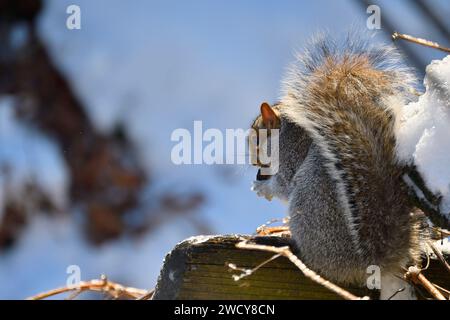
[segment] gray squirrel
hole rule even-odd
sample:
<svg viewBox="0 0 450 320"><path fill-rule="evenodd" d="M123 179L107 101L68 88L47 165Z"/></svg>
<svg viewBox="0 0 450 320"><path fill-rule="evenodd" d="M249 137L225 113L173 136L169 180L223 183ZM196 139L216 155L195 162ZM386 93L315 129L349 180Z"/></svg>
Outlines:
<svg viewBox="0 0 450 320"><path fill-rule="evenodd" d="M411 70L404 66L400 54L391 46L371 45L367 39L352 35L339 46L331 37L325 35L313 40L302 54L297 56L284 81L281 101L272 107L267 103L261 104L261 114L253 121L252 129L279 129L279 141L278 172L270 176L261 175L260 169L253 187L254 192L269 199L275 197L287 202L291 235L305 264L328 279L343 284L365 285L369 275L368 268L372 265L381 269L381 287L380 298L410 299L415 297L413 288L402 279L402 268L419 263L421 235L418 219L412 213L413 207L408 200L408 190L403 178L403 166L396 157L396 145L395 130L399 120L398 108L411 99L410 89L415 85L415 78Z"/></svg>

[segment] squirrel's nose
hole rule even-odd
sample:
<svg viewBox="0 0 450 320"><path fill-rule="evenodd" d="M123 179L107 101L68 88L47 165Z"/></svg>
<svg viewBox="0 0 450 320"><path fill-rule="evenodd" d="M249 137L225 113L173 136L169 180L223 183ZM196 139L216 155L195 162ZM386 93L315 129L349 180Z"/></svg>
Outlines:
<svg viewBox="0 0 450 320"><path fill-rule="evenodd" d="M256 176L256 180L259 181L264 181L270 179L270 175L262 175L261 173L261 169L259 169Z"/></svg>

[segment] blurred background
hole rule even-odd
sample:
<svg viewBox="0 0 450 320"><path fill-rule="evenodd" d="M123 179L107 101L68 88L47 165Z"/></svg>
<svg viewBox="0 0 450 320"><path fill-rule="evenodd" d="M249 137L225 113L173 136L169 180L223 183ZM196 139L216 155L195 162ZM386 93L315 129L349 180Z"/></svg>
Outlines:
<svg viewBox="0 0 450 320"><path fill-rule="evenodd" d="M170 140L171 132L179 127L193 131L193 120L203 120L203 128L248 128L258 111L261 101L276 101L279 94L279 82L295 52L315 32L323 30L339 35L353 28L366 29L367 7L372 3L381 7L381 29L374 41L389 42L393 30L436 41L448 46L450 42L450 4L447 0L387 1L328 0L312 1L207 1L33 0L0 0L0 299L19 299L66 284L68 265L79 265L83 281L105 274L112 280L131 286L150 289L154 286L165 254L181 240L198 234L252 234L255 228L270 219L284 217L285 208L279 203L266 201L249 190L256 171L248 166L228 165L174 165L169 157L175 143ZM430 60L443 58L444 54L434 50L402 42L396 42L420 78ZM81 30L69 30L66 26L67 6L77 4L81 10Z"/></svg>

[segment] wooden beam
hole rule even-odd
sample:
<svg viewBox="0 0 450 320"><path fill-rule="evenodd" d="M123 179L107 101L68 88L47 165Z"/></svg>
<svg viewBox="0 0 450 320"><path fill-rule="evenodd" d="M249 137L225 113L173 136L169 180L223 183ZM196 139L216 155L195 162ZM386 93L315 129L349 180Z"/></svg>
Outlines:
<svg viewBox="0 0 450 320"><path fill-rule="evenodd" d="M237 249L235 245L242 239L250 239L256 243L277 246L292 245L291 240L287 238L269 236L258 237L230 235L228 236L203 236L190 238L180 243L166 256L158 281L153 299L288 299L341 299L340 297L307 278L288 260L284 256L274 260L263 266L251 275L238 281L233 280L232 275L239 273L228 268L228 264L232 263L239 267L252 269L274 255L267 252ZM424 274L429 280L445 288L450 288L450 274L438 260L431 259L430 266ZM357 296L370 296L375 299L379 292L356 287L343 287Z"/></svg>

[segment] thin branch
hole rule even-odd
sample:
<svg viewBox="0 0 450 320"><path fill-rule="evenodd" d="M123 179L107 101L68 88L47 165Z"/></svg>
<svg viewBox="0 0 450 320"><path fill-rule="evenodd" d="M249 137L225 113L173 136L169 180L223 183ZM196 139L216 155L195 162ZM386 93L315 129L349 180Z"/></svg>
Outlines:
<svg viewBox="0 0 450 320"><path fill-rule="evenodd" d="M442 236L449 237L450 237L450 231L448 231L448 230L437 227L432 227L433 231L434 231L440 234L441 238Z"/></svg>
<svg viewBox="0 0 450 320"><path fill-rule="evenodd" d="M420 57L417 52L410 47L406 45L402 42L398 42L398 46L403 53L404 53L407 58L408 62L415 67L416 71L420 74L421 78L424 75L425 65ZM389 14L386 14L386 8L383 15L382 27L382 31L389 36L395 31L396 27L394 20L389 17ZM368 6L375 4L373 0L354 0L355 4L359 5L365 12Z"/></svg>
<svg viewBox="0 0 450 320"><path fill-rule="evenodd" d="M442 199L442 195L436 195L430 191L421 175L415 166L408 166L405 170L404 180L410 188L410 199L411 201L417 209L417 213L422 213L426 215L435 227L436 226L443 228L449 228L450 224L450 221L439 209Z"/></svg>
<svg viewBox="0 0 450 320"><path fill-rule="evenodd" d="M150 290L145 294L135 300L150 300L153 296L155 292L155 289L151 289L153 290Z"/></svg>
<svg viewBox="0 0 450 320"><path fill-rule="evenodd" d="M433 284L434 286L443 293L447 295L450 300L450 291L434 283Z"/></svg>
<svg viewBox="0 0 450 320"><path fill-rule="evenodd" d="M99 292L103 292L114 298L126 297L132 299L137 299L149 293L147 290L130 287L126 287L117 283L110 281L103 275L102 278L89 281L80 281L77 285L71 286L67 286L58 288L41 293L28 298L26 300L41 300L53 296L68 292L74 291L70 297L71 298L75 297L82 292L89 291Z"/></svg>
<svg viewBox="0 0 450 320"><path fill-rule="evenodd" d="M436 246L433 242L429 241L427 241L428 246L432 249L434 253L442 263L449 272L450 272L450 266L446 260L445 259L440 249L436 247Z"/></svg>
<svg viewBox="0 0 450 320"><path fill-rule="evenodd" d="M257 228L256 232L259 236L276 235L285 236L289 236L290 234L289 227L287 226L280 226L270 227L262 226Z"/></svg>
<svg viewBox="0 0 450 320"><path fill-rule="evenodd" d="M257 250L276 253L274 257L283 256L289 259L306 277L332 291L343 298L349 300L362 300L360 299L368 300L368 297L358 297L325 279L320 276L315 272L307 267L296 255L294 255L288 246L278 247L273 246L263 245L248 243L248 240L244 240L236 244L237 249L238 248L250 250Z"/></svg>
<svg viewBox="0 0 450 320"><path fill-rule="evenodd" d="M405 287L403 287L399 289L394 292L387 300L391 300L398 294L404 291L405 289Z"/></svg>
<svg viewBox="0 0 450 320"><path fill-rule="evenodd" d="M243 278L249 276L268 263L283 255L280 253L278 253L261 263L257 266L252 269L240 268L235 265L235 264L230 263L229 262L228 267L233 270L237 270L242 272L241 275L233 275L233 280L238 281Z"/></svg>
<svg viewBox="0 0 450 320"><path fill-rule="evenodd" d="M424 46L430 47L436 49L449 53L450 53L450 48L444 47L439 44L440 43L430 41L425 39L414 37L410 35L398 33L399 32L395 32L391 35L393 40L401 39L417 44Z"/></svg>
<svg viewBox="0 0 450 320"><path fill-rule="evenodd" d="M285 237L289 237L291 236L289 228L288 223L290 219L289 217L285 217L281 219L272 219L261 225L256 229L256 234L260 236L275 235ZM282 222L282 226L269 226L277 222Z"/></svg>
<svg viewBox="0 0 450 320"><path fill-rule="evenodd" d="M438 289L421 273L421 269L420 269L416 267L412 266L408 268L408 270L405 275L405 278L412 281L415 284L421 284L435 299L440 300L446 300L446 299Z"/></svg>

